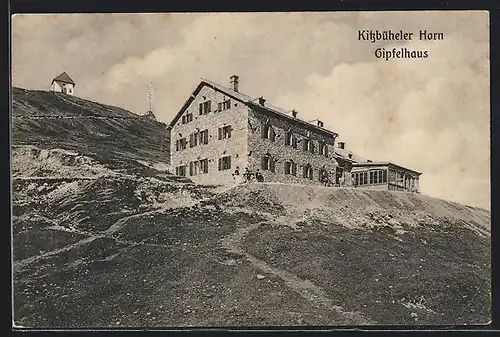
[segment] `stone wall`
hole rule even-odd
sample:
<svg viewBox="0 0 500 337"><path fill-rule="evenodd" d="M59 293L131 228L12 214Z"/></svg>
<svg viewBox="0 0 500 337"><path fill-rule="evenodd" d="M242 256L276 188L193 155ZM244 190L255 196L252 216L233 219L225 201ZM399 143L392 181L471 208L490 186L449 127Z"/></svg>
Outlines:
<svg viewBox="0 0 500 337"><path fill-rule="evenodd" d="M248 163L249 169L254 170L260 169L266 181L304 184L321 185L319 178L319 171L322 167L329 172L336 169L337 162L333 157L335 141L333 136L314 130L314 128L306 128L303 124L284 117L274 115L262 109L255 108L249 109L248 122L249 126L248 139L248 148L249 152ZM263 156L268 152L275 161L275 172L267 171L263 171L261 165ZM262 127L268 121L273 128L276 136L274 141L262 138ZM285 144L285 139L286 133L289 129L297 136L297 149ZM315 145L315 154L303 151L303 139L308 138L308 132L310 132L310 137ZM291 159L297 164L296 176L290 175L285 175L285 162ZM303 165L310 164L313 169L313 180L303 178ZM319 141L325 141L328 151L328 156L319 154Z"/></svg>
<svg viewBox="0 0 500 337"><path fill-rule="evenodd" d="M245 166L247 161L247 106L231 98L231 108L223 111L218 111L218 104L230 98L223 94L205 85L183 114L193 114L193 120L183 125L181 117L171 131L171 163L172 171L175 175L175 168L180 165L186 165L186 176L198 184L226 184L234 181L232 174L237 166L241 168ZM189 162L205 158L208 158L208 172L191 176L189 174ZM208 128L208 143L190 147L189 142L190 134L198 130L202 131ZM228 125L232 126L231 138L218 140L218 128ZM219 171L218 166L218 159L224 156L231 156L231 169ZM199 103L211 100L211 112L199 116ZM187 140L187 149L176 151L176 141L185 136Z"/></svg>

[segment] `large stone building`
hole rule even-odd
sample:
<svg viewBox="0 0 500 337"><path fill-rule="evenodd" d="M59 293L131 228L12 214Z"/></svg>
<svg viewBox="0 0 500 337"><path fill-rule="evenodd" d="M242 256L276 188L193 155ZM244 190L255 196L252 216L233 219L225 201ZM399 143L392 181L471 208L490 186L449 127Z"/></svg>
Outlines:
<svg viewBox="0 0 500 337"><path fill-rule="evenodd" d="M267 103L263 97L253 98L239 92L239 76L232 75L229 89L207 80L201 81L169 125L171 136L171 166L177 175L187 176L194 182L200 184L223 184L235 182L236 172L240 175L247 169L252 172L261 171L265 181L317 185L326 184L351 186L355 183L350 172L370 171L371 167L356 166L360 162L368 162L346 150L341 142L337 148L334 144L338 134L325 128L321 120L306 121L301 119L296 110L286 111Z"/></svg>

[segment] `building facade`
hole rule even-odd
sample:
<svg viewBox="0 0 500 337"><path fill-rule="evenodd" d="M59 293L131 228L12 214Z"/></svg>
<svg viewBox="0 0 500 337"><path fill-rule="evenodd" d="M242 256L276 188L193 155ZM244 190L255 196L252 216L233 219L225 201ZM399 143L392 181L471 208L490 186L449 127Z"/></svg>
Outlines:
<svg viewBox="0 0 500 337"><path fill-rule="evenodd" d="M220 184L231 183L238 179L235 174L241 175L247 169L254 173L260 171L266 181L270 181L321 185L327 174L334 174L337 165L333 150L337 134L324 128L321 121L307 122L299 119L295 111L288 112L267 104L263 98L254 99L238 91L238 76L232 76L230 89L204 79L193 92L169 126L171 135L171 167L175 174L189 177L194 182L200 184Z"/></svg>
<svg viewBox="0 0 500 337"><path fill-rule="evenodd" d="M374 189L391 190L396 191L419 192L419 181L420 173L389 162L367 162L365 163L357 163L353 164L351 173L354 185L360 187Z"/></svg>
<svg viewBox="0 0 500 337"><path fill-rule="evenodd" d="M59 92L70 95L74 95L74 88L76 84L75 83L69 76L66 72L63 72L52 80L51 85L51 91L55 92Z"/></svg>
<svg viewBox="0 0 500 337"><path fill-rule="evenodd" d="M259 171L267 182L276 182L315 185L352 186L393 190L418 191L419 173L391 163L374 163L345 149L345 143L341 142L335 145L338 134L325 128L321 120L307 121L300 119L296 110L286 111L267 103L263 97L253 98L239 92L239 76L232 75L229 89L207 80L202 80L181 108L168 127L171 135L171 166L174 174L187 177L197 184L228 184L240 181L242 175L247 169L253 173Z"/></svg>

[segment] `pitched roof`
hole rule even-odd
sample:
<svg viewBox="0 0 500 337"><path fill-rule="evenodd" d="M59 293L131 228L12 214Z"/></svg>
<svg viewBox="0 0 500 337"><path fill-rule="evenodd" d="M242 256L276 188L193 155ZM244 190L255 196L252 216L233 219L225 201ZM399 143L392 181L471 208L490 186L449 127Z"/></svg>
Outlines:
<svg viewBox="0 0 500 337"><path fill-rule="evenodd" d="M365 162L368 160L367 159L356 154L346 149L343 149L336 147L335 146L334 153L337 155L342 158L352 162L354 163L361 162ZM348 156L351 155L350 157Z"/></svg>
<svg viewBox="0 0 500 337"><path fill-rule="evenodd" d="M353 167L357 167L376 166L390 166L405 170L416 174L419 175L423 174L422 173L415 171L399 165L389 162L385 161L387 162L371 162L355 163L354 162Z"/></svg>
<svg viewBox="0 0 500 337"><path fill-rule="evenodd" d="M76 85L75 83L69 76L66 72L63 72L52 80L52 84L55 81L72 84L75 86Z"/></svg>
<svg viewBox="0 0 500 337"><path fill-rule="evenodd" d="M222 93L247 105L251 107L258 107L274 114L291 120L315 129L332 135L337 138L338 134L329 130L292 116L285 110L267 103L263 106L258 103L258 98L252 98L252 97L242 93L220 85L212 81L203 78L199 84L178 112L169 125L170 128L174 126L184 112L194 99L204 85L206 85Z"/></svg>

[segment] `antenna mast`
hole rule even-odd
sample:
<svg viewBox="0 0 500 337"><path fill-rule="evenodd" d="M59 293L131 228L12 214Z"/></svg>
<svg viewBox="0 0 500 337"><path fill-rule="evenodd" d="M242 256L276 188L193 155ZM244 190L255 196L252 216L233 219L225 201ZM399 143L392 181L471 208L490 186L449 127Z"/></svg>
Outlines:
<svg viewBox="0 0 500 337"><path fill-rule="evenodd" d="M152 84L151 73L150 76L149 89L147 95L147 99L149 103L149 110L147 111L152 111L152 101L153 97L152 88Z"/></svg>

